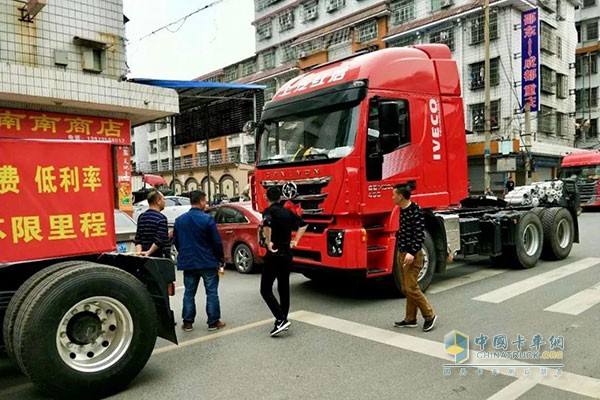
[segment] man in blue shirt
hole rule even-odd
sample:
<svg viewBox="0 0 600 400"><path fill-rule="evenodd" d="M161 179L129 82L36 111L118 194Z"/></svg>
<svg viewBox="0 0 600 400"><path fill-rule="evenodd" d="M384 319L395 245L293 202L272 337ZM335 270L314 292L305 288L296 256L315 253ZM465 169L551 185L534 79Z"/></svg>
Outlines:
<svg viewBox="0 0 600 400"><path fill-rule="evenodd" d="M170 249L168 235L168 224L167 217L161 213L165 206L165 199L163 194L155 190L148 194L147 200L150 208L140 215L137 222L137 227L135 239L136 250L136 254L145 256L162 257L168 258L170 254Z"/></svg>
<svg viewBox="0 0 600 400"><path fill-rule="evenodd" d="M183 323L182 329L187 332L192 331L196 313L195 297L200 280L202 277L206 293L206 307L208 330L213 331L225 327L225 322L221 321L220 304L218 293L218 286L219 282L218 269L224 259L224 253L222 243L213 217L204 212L206 205L206 194L201 191L194 191L190 192L191 209L175 220L173 241L178 251L177 262L177 268L184 271L184 284L185 288L182 313Z"/></svg>

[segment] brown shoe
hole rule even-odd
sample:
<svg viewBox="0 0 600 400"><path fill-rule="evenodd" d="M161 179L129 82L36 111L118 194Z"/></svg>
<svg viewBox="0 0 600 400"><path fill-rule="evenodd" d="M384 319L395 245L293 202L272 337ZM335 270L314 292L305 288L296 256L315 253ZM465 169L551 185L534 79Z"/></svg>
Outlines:
<svg viewBox="0 0 600 400"><path fill-rule="evenodd" d="M187 332L191 332L193 329L193 324L190 322L185 322L184 320L182 327L183 331Z"/></svg>
<svg viewBox="0 0 600 400"><path fill-rule="evenodd" d="M222 328L226 326L226 324L224 321L220 320L218 320L218 321L208 326L208 331L214 331Z"/></svg>

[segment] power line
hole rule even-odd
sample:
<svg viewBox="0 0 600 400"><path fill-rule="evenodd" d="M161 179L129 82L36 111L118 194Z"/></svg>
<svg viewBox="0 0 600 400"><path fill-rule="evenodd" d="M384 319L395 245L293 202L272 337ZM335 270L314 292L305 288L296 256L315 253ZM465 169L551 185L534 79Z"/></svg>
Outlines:
<svg viewBox="0 0 600 400"><path fill-rule="evenodd" d="M222 2L224 0L216 0L182 17L151 32L141 37L137 40L135 42L136 43L141 41L163 30L166 30L171 33L175 33L179 31L183 26L188 18L202 11L212 7ZM169 29L169 27L181 23L177 28L173 30ZM130 42L126 44L129 45L134 42Z"/></svg>

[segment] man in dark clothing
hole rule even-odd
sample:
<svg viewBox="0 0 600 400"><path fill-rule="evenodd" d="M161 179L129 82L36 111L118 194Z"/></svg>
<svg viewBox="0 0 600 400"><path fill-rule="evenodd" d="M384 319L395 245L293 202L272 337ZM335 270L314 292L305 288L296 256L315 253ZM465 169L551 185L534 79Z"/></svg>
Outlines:
<svg viewBox="0 0 600 400"><path fill-rule="evenodd" d="M506 192L507 194L511 192L515 187L515 183L513 179L509 176L507 181L506 184Z"/></svg>
<svg viewBox="0 0 600 400"><path fill-rule="evenodd" d="M260 293L276 320L270 335L275 336L289 328L290 323L287 319L290 305L289 279L292 263L292 253L291 249L295 247L306 230L307 225L302 218L280 204L281 192L278 187L270 187L267 191L267 196L270 206L263 211L263 227L267 251L260 286ZM280 302L278 302L273 293L273 284L276 278ZM293 230L297 230L294 240L290 239Z"/></svg>
<svg viewBox="0 0 600 400"><path fill-rule="evenodd" d="M165 206L165 202L164 195L157 191L153 191L148 194L148 199L149 209L140 215L137 222L137 227L135 239L136 250L136 254L146 256L163 257L168 258L170 255L170 248L168 234L168 224L167 217L161 213Z"/></svg>
<svg viewBox="0 0 600 400"><path fill-rule="evenodd" d="M182 327L184 331L192 331L196 313L195 297L200 279L202 278L206 293L206 307L208 330L212 331L223 328L226 324L221 320L220 303L218 293L218 286L219 282L218 269L223 264L224 254L222 243L214 220L212 216L204 212L206 205L206 193L199 191L192 191L190 195L191 209L176 219L173 236L174 243L178 251L177 262L177 268L184 271L184 284L185 288L182 315L183 323Z"/></svg>
<svg viewBox="0 0 600 400"><path fill-rule="evenodd" d="M412 328L417 327L417 308L425 320L423 328L425 332L432 330L437 320L437 316L419 286L418 281L419 274L424 264L424 252L422 248L425 237L425 223L422 210L417 204L410 201L411 191L408 186L399 184L394 187L393 194L394 203L400 207L400 214L399 229L397 233L397 263L401 269L401 278L402 288L406 296L406 315L403 321L393 323L395 327L401 327Z"/></svg>

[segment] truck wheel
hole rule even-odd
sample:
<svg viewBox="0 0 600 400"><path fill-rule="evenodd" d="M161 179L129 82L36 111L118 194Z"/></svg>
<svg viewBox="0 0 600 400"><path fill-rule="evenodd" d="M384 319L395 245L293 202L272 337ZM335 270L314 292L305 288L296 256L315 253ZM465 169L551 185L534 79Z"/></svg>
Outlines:
<svg viewBox="0 0 600 400"><path fill-rule="evenodd" d="M541 255L543 243L543 231L542 224L539 217L535 213L527 212L521 218L517 224L515 238L515 246L516 260L522 268L531 268L536 265Z"/></svg>
<svg viewBox="0 0 600 400"><path fill-rule="evenodd" d="M48 277L69 267L75 266L84 263L84 262L80 260L78 261L67 261L52 265L39 271L27 279L19 288L10 301L6 310L3 325L3 332L4 342L7 354L10 358L14 360L13 343L13 331L16 318L19 310L26 299L35 287Z"/></svg>
<svg viewBox="0 0 600 400"><path fill-rule="evenodd" d="M254 267L254 260L252 252L250 248L244 243L240 243L234 248L232 256L235 268L239 272L244 274L248 274L252 272Z"/></svg>
<svg viewBox="0 0 600 400"><path fill-rule="evenodd" d="M544 242L543 246L542 257L547 260L560 260L564 259L569 255L573 245L574 229L574 224L572 216L566 208L551 208L543 215L541 219L543 227L544 237Z"/></svg>
<svg viewBox="0 0 600 400"><path fill-rule="evenodd" d="M418 276L418 284L424 293L431 283L437 264L437 256L436 256L434 243L432 238L428 231L425 231L425 237L423 245L423 249L425 253L424 258L424 264ZM394 255L394 264L389 286L391 287L392 294L399 296L404 297L405 295L402 289L401 268L396 259L396 255Z"/></svg>
<svg viewBox="0 0 600 400"><path fill-rule="evenodd" d="M86 263L82 265L68 268L61 273L50 276L30 293L31 302L20 308L15 325L13 343L15 356L23 371L43 391L59 398L68 397L104 397L122 389L140 372L151 355L157 337L157 315L151 298L145 286L133 276L117 268L91 263Z"/></svg>

